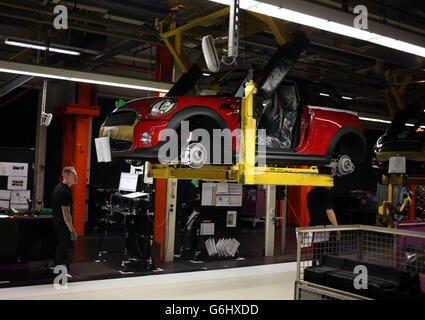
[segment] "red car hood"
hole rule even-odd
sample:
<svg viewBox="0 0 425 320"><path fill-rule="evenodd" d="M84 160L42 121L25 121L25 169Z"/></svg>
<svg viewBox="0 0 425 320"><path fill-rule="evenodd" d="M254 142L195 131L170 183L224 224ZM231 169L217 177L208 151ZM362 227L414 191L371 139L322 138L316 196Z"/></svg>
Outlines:
<svg viewBox="0 0 425 320"><path fill-rule="evenodd" d="M138 111L140 115L141 119L159 119L168 120L174 113L182 108L190 106L205 106L214 109L218 109L224 104L234 105L235 107L239 106L240 98L211 97L210 97L202 96L181 96L172 98L177 99L178 103L176 108L172 111L165 115L161 117L153 117L149 114L149 110L154 103L159 100L164 99L164 97L142 98L130 101L126 104L124 108L129 109L134 109Z"/></svg>

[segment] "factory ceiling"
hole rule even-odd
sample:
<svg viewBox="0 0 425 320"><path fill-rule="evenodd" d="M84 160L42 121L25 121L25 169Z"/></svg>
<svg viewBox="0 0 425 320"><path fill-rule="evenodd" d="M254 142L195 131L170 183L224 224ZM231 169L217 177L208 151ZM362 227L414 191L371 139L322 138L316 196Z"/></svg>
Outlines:
<svg viewBox="0 0 425 320"><path fill-rule="evenodd" d="M223 36L228 31L228 15L214 16L216 12L223 10L224 6L210 1L202 0L159 0L155 1L143 0L0 0L0 61L45 65L52 67L148 80L155 80L156 56L156 46L165 46L164 31L190 24L202 17L212 16L180 33L181 49L191 64L201 57L201 40L204 35ZM352 110L364 113L385 116L388 112L385 90L405 84L405 92L409 95L425 89L425 85L419 81L425 80L425 59L411 54L315 29L310 32L311 45L292 70L291 75L318 81L334 86L344 95L354 97L349 106ZM350 1L346 0L306 0L330 9L351 12L354 5L361 4L367 6L370 19L387 24L416 35L425 37L425 2L418 0L406 0L402 2L394 0L371 1L367 0ZM265 21L243 10L240 15L240 38L238 64L246 64L261 68L279 46L272 31ZM82 53L78 56L50 53L48 59L42 51L7 45L3 41L10 38L42 45L46 43ZM148 92L104 87L100 92L105 96L126 98L148 96ZM65 5L68 9L68 29L53 29L54 9L56 5ZM10 85L12 79L19 83L16 75L0 72L0 86ZM279 25L287 32L297 29L299 25L280 21ZM32 86L37 79L22 79L22 86Z"/></svg>

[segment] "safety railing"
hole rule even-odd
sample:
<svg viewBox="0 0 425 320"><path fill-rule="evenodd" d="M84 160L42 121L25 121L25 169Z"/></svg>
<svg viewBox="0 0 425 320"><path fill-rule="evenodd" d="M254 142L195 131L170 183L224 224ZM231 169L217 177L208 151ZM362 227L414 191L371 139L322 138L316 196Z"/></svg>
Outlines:
<svg viewBox="0 0 425 320"><path fill-rule="evenodd" d="M320 299L341 298L346 294L345 298L350 299L362 298L362 296L329 288L325 286L311 283L307 284L304 278L304 272L307 267L320 266L322 261L328 256L335 257L372 265L385 266L403 270L407 270L418 274L421 285L422 292L425 292L425 232L420 232L361 225L347 225L338 227L328 226L322 226L302 228L297 228L297 266L295 299L302 299L300 288L304 289L304 298L308 299L320 297Z"/></svg>

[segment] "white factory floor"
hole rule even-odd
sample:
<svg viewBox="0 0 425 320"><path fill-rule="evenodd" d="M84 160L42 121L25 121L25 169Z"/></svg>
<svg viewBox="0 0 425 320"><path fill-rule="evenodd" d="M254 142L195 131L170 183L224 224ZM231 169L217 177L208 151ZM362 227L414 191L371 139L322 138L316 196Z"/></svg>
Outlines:
<svg viewBox="0 0 425 320"><path fill-rule="evenodd" d="M0 300L7 300L129 300L270 300L294 300L294 283L296 275L296 262L282 263L214 270L208 270L167 274L150 275L128 278L72 282L68 283L66 289L56 289L53 284L0 289Z"/></svg>

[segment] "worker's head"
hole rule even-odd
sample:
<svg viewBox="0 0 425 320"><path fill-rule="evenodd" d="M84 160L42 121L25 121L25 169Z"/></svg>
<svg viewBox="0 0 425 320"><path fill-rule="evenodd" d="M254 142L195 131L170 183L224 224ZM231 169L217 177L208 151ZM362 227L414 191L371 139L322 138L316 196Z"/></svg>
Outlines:
<svg viewBox="0 0 425 320"><path fill-rule="evenodd" d="M73 167L65 167L62 172L63 182L63 183L68 185L70 188L73 184L74 186L77 182L77 173L75 168Z"/></svg>

